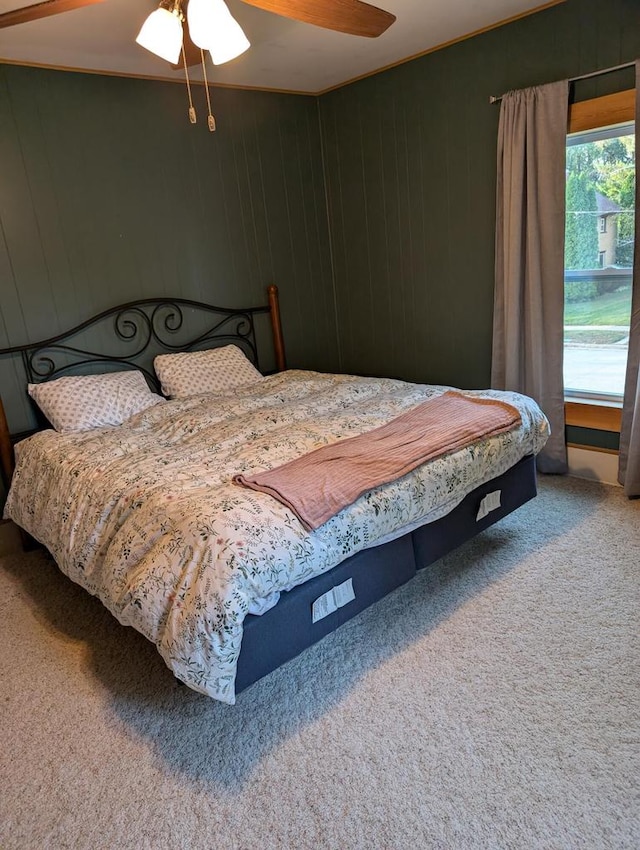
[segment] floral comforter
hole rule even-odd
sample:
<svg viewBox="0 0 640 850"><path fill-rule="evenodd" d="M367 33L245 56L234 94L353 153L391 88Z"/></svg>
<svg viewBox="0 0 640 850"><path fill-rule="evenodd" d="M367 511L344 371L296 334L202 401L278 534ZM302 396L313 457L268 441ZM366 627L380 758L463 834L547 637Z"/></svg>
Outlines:
<svg viewBox="0 0 640 850"><path fill-rule="evenodd" d="M4 513L46 546L64 573L100 599L121 623L133 626L153 642L175 675L191 687L229 704L235 702L234 679L245 614L273 604L281 592L327 570L354 553L447 513L472 489L508 469L523 456L540 451L548 436L548 423L533 400L514 393L474 392L469 395L503 398L520 411L523 423L516 429L425 464L403 478L367 493L313 532L307 532L293 514L273 497L233 485L232 475L270 469L318 447L372 429L448 388L290 370L224 396L196 396L151 407L120 426L70 434L43 431L17 445L17 466Z"/></svg>

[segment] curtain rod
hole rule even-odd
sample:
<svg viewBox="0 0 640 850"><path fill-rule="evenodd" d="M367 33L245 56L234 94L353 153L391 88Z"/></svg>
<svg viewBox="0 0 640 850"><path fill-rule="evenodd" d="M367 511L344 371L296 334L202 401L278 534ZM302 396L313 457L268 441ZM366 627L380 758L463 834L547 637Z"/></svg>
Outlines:
<svg viewBox="0 0 640 850"><path fill-rule="evenodd" d="M630 62L602 69L582 75L569 78L569 82L571 83L591 78L610 73L628 68L635 65L635 61ZM489 103L494 104L501 101L504 95L498 96L489 96Z"/></svg>

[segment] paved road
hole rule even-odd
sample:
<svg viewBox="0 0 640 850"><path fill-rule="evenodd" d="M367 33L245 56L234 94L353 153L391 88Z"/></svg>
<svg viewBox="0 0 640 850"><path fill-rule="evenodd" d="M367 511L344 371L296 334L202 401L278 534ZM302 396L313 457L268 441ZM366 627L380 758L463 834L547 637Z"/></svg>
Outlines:
<svg viewBox="0 0 640 850"><path fill-rule="evenodd" d="M573 330L592 330L596 331L603 330L607 330L624 332L629 330L629 324L625 325L596 325L598 326L590 325L565 325L564 328L565 332Z"/></svg>
<svg viewBox="0 0 640 850"><path fill-rule="evenodd" d="M564 377L565 387L573 389L584 389L593 392L613 393L624 394L624 379L627 356L627 346L619 345L578 345L566 346L564 350Z"/></svg>

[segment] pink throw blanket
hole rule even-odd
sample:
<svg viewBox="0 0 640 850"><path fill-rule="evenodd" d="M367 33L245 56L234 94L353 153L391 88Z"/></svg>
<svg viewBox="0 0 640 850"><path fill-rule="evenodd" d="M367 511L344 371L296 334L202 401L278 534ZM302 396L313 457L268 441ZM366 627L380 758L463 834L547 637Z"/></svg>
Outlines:
<svg viewBox="0 0 640 850"><path fill-rule="evenodd" d="M271 495L293 511L308 531L317 528L365 492L399 478L431 459L457 450L477 441L515 428L520 422L520 414L513 406L498 400L467 397L449 390L442 395L424 402L382 426L358 436L324 446L274 469L247 476L240 474L233 476L234 483Z"/></svg>

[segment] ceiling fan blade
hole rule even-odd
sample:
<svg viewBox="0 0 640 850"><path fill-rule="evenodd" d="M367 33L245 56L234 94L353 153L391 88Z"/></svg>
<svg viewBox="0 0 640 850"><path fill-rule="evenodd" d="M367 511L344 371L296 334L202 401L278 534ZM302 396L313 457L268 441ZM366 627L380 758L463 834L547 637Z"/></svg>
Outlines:
<svg viewBox="0 0 640 850"><path fill-rule="evenodd" d="M4 28L37 20L50 16L102 2L105 0L45 0L45 1L4 13L0 15L0 28Z"/></svg>
<svg viewBox="0 0 640 850"><path fill-rule="evenodd" d="M382 34L397 19L394 15L386 11L359 0L242 0L244 2L264 10L300 21L358 36L376 37Z"/></svg>
<svg viewBox="0 0 640 850"><path fill-rule="evenodd" d="M186 59L186 66L189 67L201 64L201 52L200 48L196 46L190 37L186 21L183 21L183 35L184 55ZM185 64L181 55L179 62L177 64L170 66L175 70L180 70L184 68Z"/></svg>

